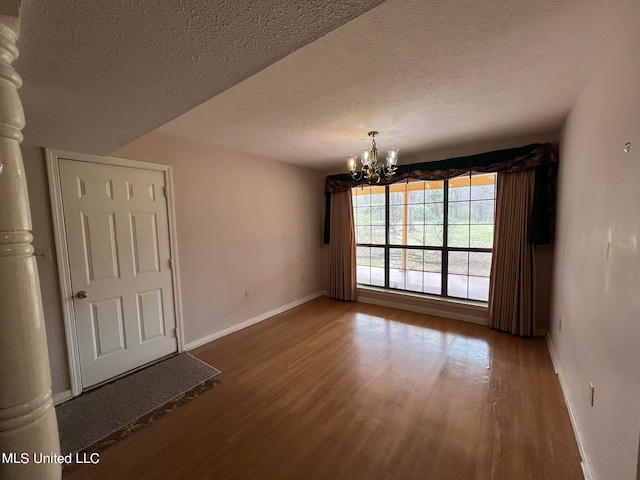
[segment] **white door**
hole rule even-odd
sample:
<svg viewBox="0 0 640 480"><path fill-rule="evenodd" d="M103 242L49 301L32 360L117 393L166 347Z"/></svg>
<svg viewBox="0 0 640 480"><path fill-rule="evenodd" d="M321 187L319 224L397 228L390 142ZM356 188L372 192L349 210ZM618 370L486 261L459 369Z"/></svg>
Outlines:
<svg viewBox="0 0 640 480"><path fill-rule="evenodd" d="M165 181L164 172L61 159L59 164L65 226L71 275L71 283L74 293L74 310L83 388L89 387L177 351L177 346Z"/></svg>

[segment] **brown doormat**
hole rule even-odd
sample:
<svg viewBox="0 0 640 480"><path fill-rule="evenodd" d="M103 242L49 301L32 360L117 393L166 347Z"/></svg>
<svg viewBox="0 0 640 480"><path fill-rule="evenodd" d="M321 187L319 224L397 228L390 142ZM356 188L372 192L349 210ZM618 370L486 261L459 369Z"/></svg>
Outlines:
<svg viewBox="0 0 640 480"><path fill-rule="evenodd" d="M61 405L56 408L60 438L61 451L63 455L79 453L100 452L134 432L152 423L159 418L219 384L220 380L215 378L221 371L186 353L165 360L82 395Z"/></svg>

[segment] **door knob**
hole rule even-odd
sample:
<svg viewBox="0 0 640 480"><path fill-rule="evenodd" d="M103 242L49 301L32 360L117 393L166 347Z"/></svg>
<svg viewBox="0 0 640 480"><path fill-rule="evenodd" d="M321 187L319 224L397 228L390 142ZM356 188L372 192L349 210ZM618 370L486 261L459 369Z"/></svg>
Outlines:
<svg viewBox="0 0 640 480"><path fill-rule="evenodd" d="M87 298L88 294L86 291L79 291L76 295L78 299L83 299Z"/></svg>

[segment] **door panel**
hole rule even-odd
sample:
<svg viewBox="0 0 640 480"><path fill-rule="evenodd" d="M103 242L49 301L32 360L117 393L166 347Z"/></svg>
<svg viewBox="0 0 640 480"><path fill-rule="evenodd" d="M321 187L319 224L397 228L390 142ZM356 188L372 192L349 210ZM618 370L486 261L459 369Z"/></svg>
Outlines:
<svg viewBox="0 0 640 480"><path fill-rule="evenodd" d="M91 302L91 318L93 330L92 329L95 357L99 358L126 348L126 344L124 330L124 318L122 304L122 297L107 299L96 302Z"/></svg>
<svg viewBox="0 0 640 480"><path fill-rule="evenodd" d="M128 199L141 199L155 201L155 190L153 184L141 183L133 183L127 182L128 192Z"/></svg>
<svg viewBox="0 0 640 480"><path fill-rule="evenodd" d="M91 386L177 351L172 274L170 267L170 250L167 205L164 195L165 181L163 172L60 159L60 174L71 277L74 292L87 291L87 298L73 297L83 388Z"/></svg>
<svg viewBox="0 0 640 480"><path fill-rule="evenodd" d="M116 241L115 218L114 213L82 213L81 218L82 238L85 249L85 264L87 276L87 284L99 280L105 280L119 278L119 262Z"/></svg>
<svg viewBox="0 0 640 480"><path fill-rule="evenodd" d="M158 241L156 221L156 215L153 213L131 213L130 218L131 222L132 241L135 264L135 274L159 273Z"/></svg>
<svg viewBox="0 0 640 480"><path fill-rule="evenodd" d="M113 199L113 186L110 180L105 182L99 180L95 181L89 180L84 180L78 177L77 176L78 194L78 198L88 198L109 199Z"/></svg>
<svg viewBox="0 0 640 480"><path fill-rule="evenodd" d="M164 326L164 309L162 299L162 291L158 289L137 294L138 306L138 319L140 327L141 337L142 344L146 341L152 340L157 337L165 335Z"/></svg>

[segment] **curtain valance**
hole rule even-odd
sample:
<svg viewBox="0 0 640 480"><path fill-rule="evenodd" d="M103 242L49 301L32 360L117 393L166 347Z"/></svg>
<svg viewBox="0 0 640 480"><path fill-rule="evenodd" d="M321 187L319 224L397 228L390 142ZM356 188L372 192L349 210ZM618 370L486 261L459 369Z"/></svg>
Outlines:
<svg viewBox="0 0 640 480"><path fill-rule="evenodd" d="M415 180L445 180L471 172L512 172L536 168L533 206L531 216L530 243L536 245L551 244L551 228L555 204L555 190L558 160L555 150L551 144L532 144L526 146L443 160L406 165L400 165L395 175L388 181L383 176L379 185L384 185ZM327 206L325 228L325 242L328 243L329 231L329 222L330 194L345 191L357 186L366 185L366 180L355 181L349 174L339 174L326 177L325 192L327 199Z"/></svg>
<svg viewBox="0 0 640 480"><path fill-rule="evenodd" d="M466 174L470 171L481 172L510 172L550 165L557 166L557 157L551 144L532 144L527 146L490 152L475 155L407 165L400 165L395 175L388 181L383 176L379 185L385 185L410 180L444 180ZM355 181L349 174L339 174L326 177L325 193L331 193L345 191L357 186L366 185L366 180Z"/></svg>

